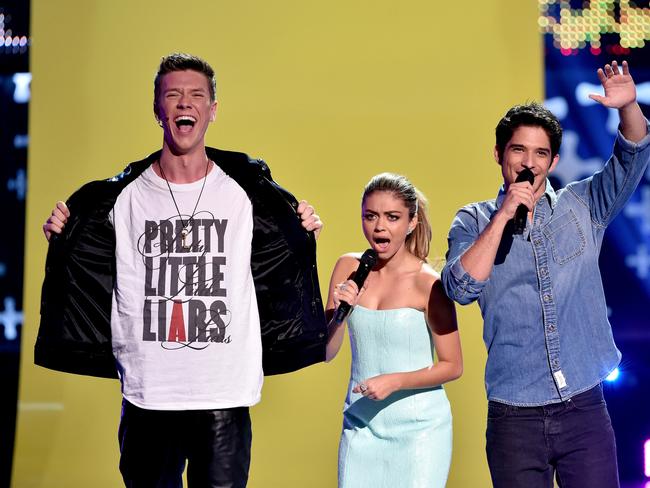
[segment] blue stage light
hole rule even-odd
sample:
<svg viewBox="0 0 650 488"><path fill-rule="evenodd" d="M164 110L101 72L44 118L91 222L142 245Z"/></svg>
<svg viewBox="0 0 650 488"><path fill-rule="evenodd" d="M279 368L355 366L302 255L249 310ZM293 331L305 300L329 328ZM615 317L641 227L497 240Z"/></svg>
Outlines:
<svg viewBox="0 0 650 488"><path fill-rule="evenodd" d="M606 381L610 382L614 382L615 381L619 378L620 374L619 368L615 368L606 378Z"/></svg>

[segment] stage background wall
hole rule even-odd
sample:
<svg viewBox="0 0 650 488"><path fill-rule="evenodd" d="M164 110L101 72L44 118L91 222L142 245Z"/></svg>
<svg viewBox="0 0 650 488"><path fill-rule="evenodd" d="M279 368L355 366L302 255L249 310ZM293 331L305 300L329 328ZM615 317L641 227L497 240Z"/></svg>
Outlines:
<svg viewBox="0 0 650 488"><path fill-rule="evenodd" d="M32 0L32 85L26 249L25 320L23 335L19 415L13 487L84 486L119 487L117 431L120 403L119 382L66 375L35 367L32 352L39 319L39 300L46 248L40 227L57 199L64 199L84 182L114 175L128 162L142 157L161 146L161 134L151 112L153 75L161 55L180 50L203 56L217 69L219 113L206 138L209 145L245 151L268 161L276 180L313 204L327 224L319 242L320 277L325 290L331 268L341 253L366 248L360 229L359 195L370 176L387 169L405 174L430 197L434 257L445 254L447 230L457 208L467 202L495 196L501 175L492 155L494 126L508 105L542 97L543 73L536 3L492 0L482 2L370 1L289 2L285 1L201 2L102 0ZM348 345L333 363L266 380L262 403L253 408L254 436L250 487L335 487L337 448L350 355ZM454 414L454 455L448 487L489 486L484 450L485 400L482 381L485 356L478 308L473 306L458 310L465 356L465 376L447 387Z"/></svg>

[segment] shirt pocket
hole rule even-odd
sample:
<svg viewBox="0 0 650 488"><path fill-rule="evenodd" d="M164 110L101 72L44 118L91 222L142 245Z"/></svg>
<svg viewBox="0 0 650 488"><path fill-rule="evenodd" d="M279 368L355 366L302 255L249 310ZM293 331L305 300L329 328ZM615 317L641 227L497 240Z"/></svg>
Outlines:
<svg viewBox="0 0 650 488"><path fill-rule="evenodd" d="M551 220L543 229L543 233L548 240L554 261L561 266L583 253L586 246L586 239L582 228L573 210L569 209L567 212Z"/></svg>

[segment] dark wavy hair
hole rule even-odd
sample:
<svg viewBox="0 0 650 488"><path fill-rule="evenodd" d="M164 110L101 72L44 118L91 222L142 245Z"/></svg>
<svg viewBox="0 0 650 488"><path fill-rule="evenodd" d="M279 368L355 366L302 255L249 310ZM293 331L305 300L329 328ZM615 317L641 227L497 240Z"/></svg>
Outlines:
<svg viewBox="0 0 650 488"><path fill-rule="evenodd" d="M521 126L541 127L549 137L551 148L551 158L555 157L559 151L562 139L562 129L559 121L553 113L542 105L536 102L531 102L526 104L514 106L506 113L496 126L496 144L499 156L499 161L502 160L505 148L512 137L515 130Z"/></svg>

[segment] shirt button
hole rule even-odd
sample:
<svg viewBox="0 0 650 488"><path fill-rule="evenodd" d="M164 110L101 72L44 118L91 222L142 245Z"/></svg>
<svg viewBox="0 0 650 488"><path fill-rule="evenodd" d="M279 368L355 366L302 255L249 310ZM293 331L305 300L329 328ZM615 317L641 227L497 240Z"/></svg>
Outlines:
<svg viewBox="0 0 650 488"><path fill-rule="evenodd" d="M541 245L541 240L539 239L535 239L534 241L534 245L537 246Z"/></svg>
<svg viewBox="0 0 650 488"><path fill-rule="evenodd" d="M548 272L547 268L544 267L540 269L540 272L541 276L545 277L548 273Z"/></svg>
<svg viewBox="0 0 650 488"><path fill-rule="evenodd" d="M550 324L548 327L548 331L551 332L555 332L556 330L556 326L554 324Z"/></svg>
<svg viewBox="0 0 650 488"><path fill-rule="evenodd" d="M558 367L559 365L559 360L557 359L553 359L552 362L552 364L554 367Z"/></svg>
<svg viewBox="0 0 650 488"><path fill-rule="evenodd" d="M552 297L548 294L544 294L543 297L543 301L547 303L549 303L552 299Z"/></svg>

